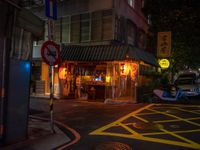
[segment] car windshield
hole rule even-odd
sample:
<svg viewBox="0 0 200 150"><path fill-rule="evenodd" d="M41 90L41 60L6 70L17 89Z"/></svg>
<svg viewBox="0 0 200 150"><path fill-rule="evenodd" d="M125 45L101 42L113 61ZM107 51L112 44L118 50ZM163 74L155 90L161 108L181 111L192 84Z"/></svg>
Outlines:
<svg viewBox="0 0 200 150"><path fill-rule="evenodd" d="M195 79L196 78L196 74L194 74L190 73L192 74L183 74L179 75L179 78L194 78Z"/></svg>
<svg viewBox="0 0 200 150"><path fill-rule="evenodd" d="M191 84L189 85L194 84L194 80L192 79L179 79L181 80L177 80L176 83L178 85L186 85Z"/></svg>

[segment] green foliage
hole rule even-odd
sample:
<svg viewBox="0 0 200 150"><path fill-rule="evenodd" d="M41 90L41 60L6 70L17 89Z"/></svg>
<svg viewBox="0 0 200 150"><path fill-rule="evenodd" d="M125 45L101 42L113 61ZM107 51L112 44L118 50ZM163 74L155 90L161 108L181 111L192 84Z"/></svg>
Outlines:
<svg viewBox="0 0 200 150"><path fill-rule="evenodd" d="M172 46L171 67L172 71L176 71L181 69L187 66L191 68L195 68L200 67L200 11L200 0L146 0L144 11L146 15L151 15L151 20L152 24L150 30L154 35L153 39L156 47L157 32L162 31L172 31Z"/></svg>

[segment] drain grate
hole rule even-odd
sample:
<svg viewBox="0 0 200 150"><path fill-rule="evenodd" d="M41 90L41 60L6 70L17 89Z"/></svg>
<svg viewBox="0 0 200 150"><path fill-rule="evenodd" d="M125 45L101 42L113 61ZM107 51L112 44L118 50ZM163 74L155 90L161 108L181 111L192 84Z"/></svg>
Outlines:
<svg viewBox="0 0 200 150"><path fill-rule="evenodd" d="M101 143L100 143L96 146L94 150L132 150L132 148L128 145L123 143L117 142L103 142Z"/></svg>

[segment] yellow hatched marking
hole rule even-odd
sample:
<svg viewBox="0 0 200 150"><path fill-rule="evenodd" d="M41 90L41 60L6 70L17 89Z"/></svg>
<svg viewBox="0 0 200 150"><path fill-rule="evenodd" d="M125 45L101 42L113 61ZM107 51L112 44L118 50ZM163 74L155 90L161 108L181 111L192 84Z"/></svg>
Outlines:
<svg viewBox="0 0 200 150"><path fill-rule="evenodd" d="M159 129L162 131L173 136L182 140L193 145L195 145L199 147L200 147L200 145L199 144L188 139L178 135L174 133L164 129Z"/></svg>
<svg viewBox="0 0 200 150"><path fill-rule="evenodd" d="M92 134L95 135L111 136L123 137L126 138L141 140L145 141L154 142L166 144L172 145L185 147L190 148L191 148L199 150L200 148L200 146L195 144L195 145L187 143L175 141L170 140L160 139L148 137L140 136L141 137L133 136L134 135L130 134L131 135L127 134L111 133L107 132L102 132L97 134Z"/></svg>
<svg viewBox="0 0 200 150"><path fill-rule="evenodd" d="M108 129L109 128L113 126L116 126L123 121L136 114L154 105L155 104L150 104L133 112L125 116L114 122L100 128L90 133L90 135L97 134L103 131Z"/></svg>
<svg viewBox="0 0 200 150"><path fill-rule="evenodd" d="M200 129L198 130L180 131L171 132L164 129L159 129L164 132L149 133L145 133L141 134L136 132L127 126L127 125L131 125L135 123L129 123L125 124L121 123L123 121L129 118L130 117L134 117L144 122L149 122L143 118L138 116L140 114L136 114L146 109L152 111L157 114L161 114L166 115L171 117L176 118L176 121L180 121L179 120L187 122L191 124L196 124L194 125L200 126L199 124L189 121L189 119L185 119L169 114L151 109L149 108L152 106L154 106L154 104L150 104L152 105L148 105L129 114L112 123L105 126L94 131L89 134L92 135L100 135L115 136L127 138L142 140L152 142L164 143L165 144L180 146L190 148L196 149L200 149L200 144L199 144L195 142L178 135L175 133L182 133L199 132L200 130ZM146 137L143 135L157 135L160 134L169 134L182 140L186 142L182 142L170 140L156 138ZM127 130L127 131L131 133L132 134L125 134L117 133L105 132L105 130L116 126L120 126ZM193 120L198 118L190 118L190 120ZM160 104L156 105L158 106L159 105L160 107Z"/></svg>
<svg viewBox="0 0 200 150"><path fill-rule="evenodd" d="M195 129L197 130L193 130L181 131L173 131L173 133L177 133L178 134L183 133L187 133L200 132L200 129ZM161 132L153 132L151 133L142 133L143 136L148 135L162 135L167 133Z"/></svg>
<svg viewBox="0 0 200 150"><path fill-rule="evenodd" d="M198 112L193 111L189 110L187 110L180 108L174 108L181 111L182 111L191 113L200 115L200 113Z"/></svg>
<svg viewBox="0 0 200 150"><path fill-rule="evenodd" d="M198 146L198 143L196 143L190 140L178 135L174 133L164 129L159 129L162 131L167 134L169 134L184 141L191 144L196 145L197 144ZM139 119L144 122L146 123L149 122L145 119L138 117L138 120ZM136 117L137 118L137 117L135 114L134 117Z"/></svg>
<svg viewBox="0 0 200 150"><path fill-rule="evenodd" d="M119 123L119 125L128 131L133 134L133 136L137 137L141 137L142 135L136 132L127 126L121 123Z"/></svg>
<svg viewBox="0 0 200 150"><path fill-rule="evenodd" d="M159 114L154 112L149 112L147 113L143 113L137 114L138 116L145 115L150 115Z"/></svg>
<svg viewBox="0 0 200 150"><path fill-rule="evenodd" d="M166 115L167 116L169 116L177 119L181 121L185 121L186 122L200 127L200 124L190 121L186 119L180 118L182 117L178 117L174 115L173 115L163 112L151 109L147 109L152 111L155 112Z"/></svg>
<svg viewBox="0 0 200 150"><path fill-rule="evenodd" d="M163 123L174 122L181 121L177 119L172 119L174 120L165 120L155 121L152 122L156 123ZM196 117L192 118L188 118L184 120L190 120L188 121L192 120L196 120L200 119L200 117Z"/></svg>
<svg viewBox="0 0 200 150"><path fill-rule="evenodd" d="M183 108L189 107L193 107L200 108L200 106L196 105L189 105L175 104L163 104L165 105L161 104L154 104L154 106L159 106L166 108L165 106L178 107L185 107ZM159 107L157 107L157 108L158 108Z"/></svg>
<svg viewBox="0 0 200 150"><path fill-rule="evenodd" d="M148 121L147 120L136 115L134 115L132 116L146 123L150 122Z"/></svg>

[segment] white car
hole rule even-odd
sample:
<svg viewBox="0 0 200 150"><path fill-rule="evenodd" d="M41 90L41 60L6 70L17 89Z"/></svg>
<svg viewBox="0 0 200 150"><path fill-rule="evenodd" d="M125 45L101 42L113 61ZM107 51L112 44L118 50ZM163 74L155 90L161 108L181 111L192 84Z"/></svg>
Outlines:
<svg viewBox="0 0 200 150"><path fill-rule="evenodd" d="M184 92L186 96L196 96L200 95L200 85L197 81L196 79L189 77L180 77L175 81L175 85L179 88Z"/></svg>

